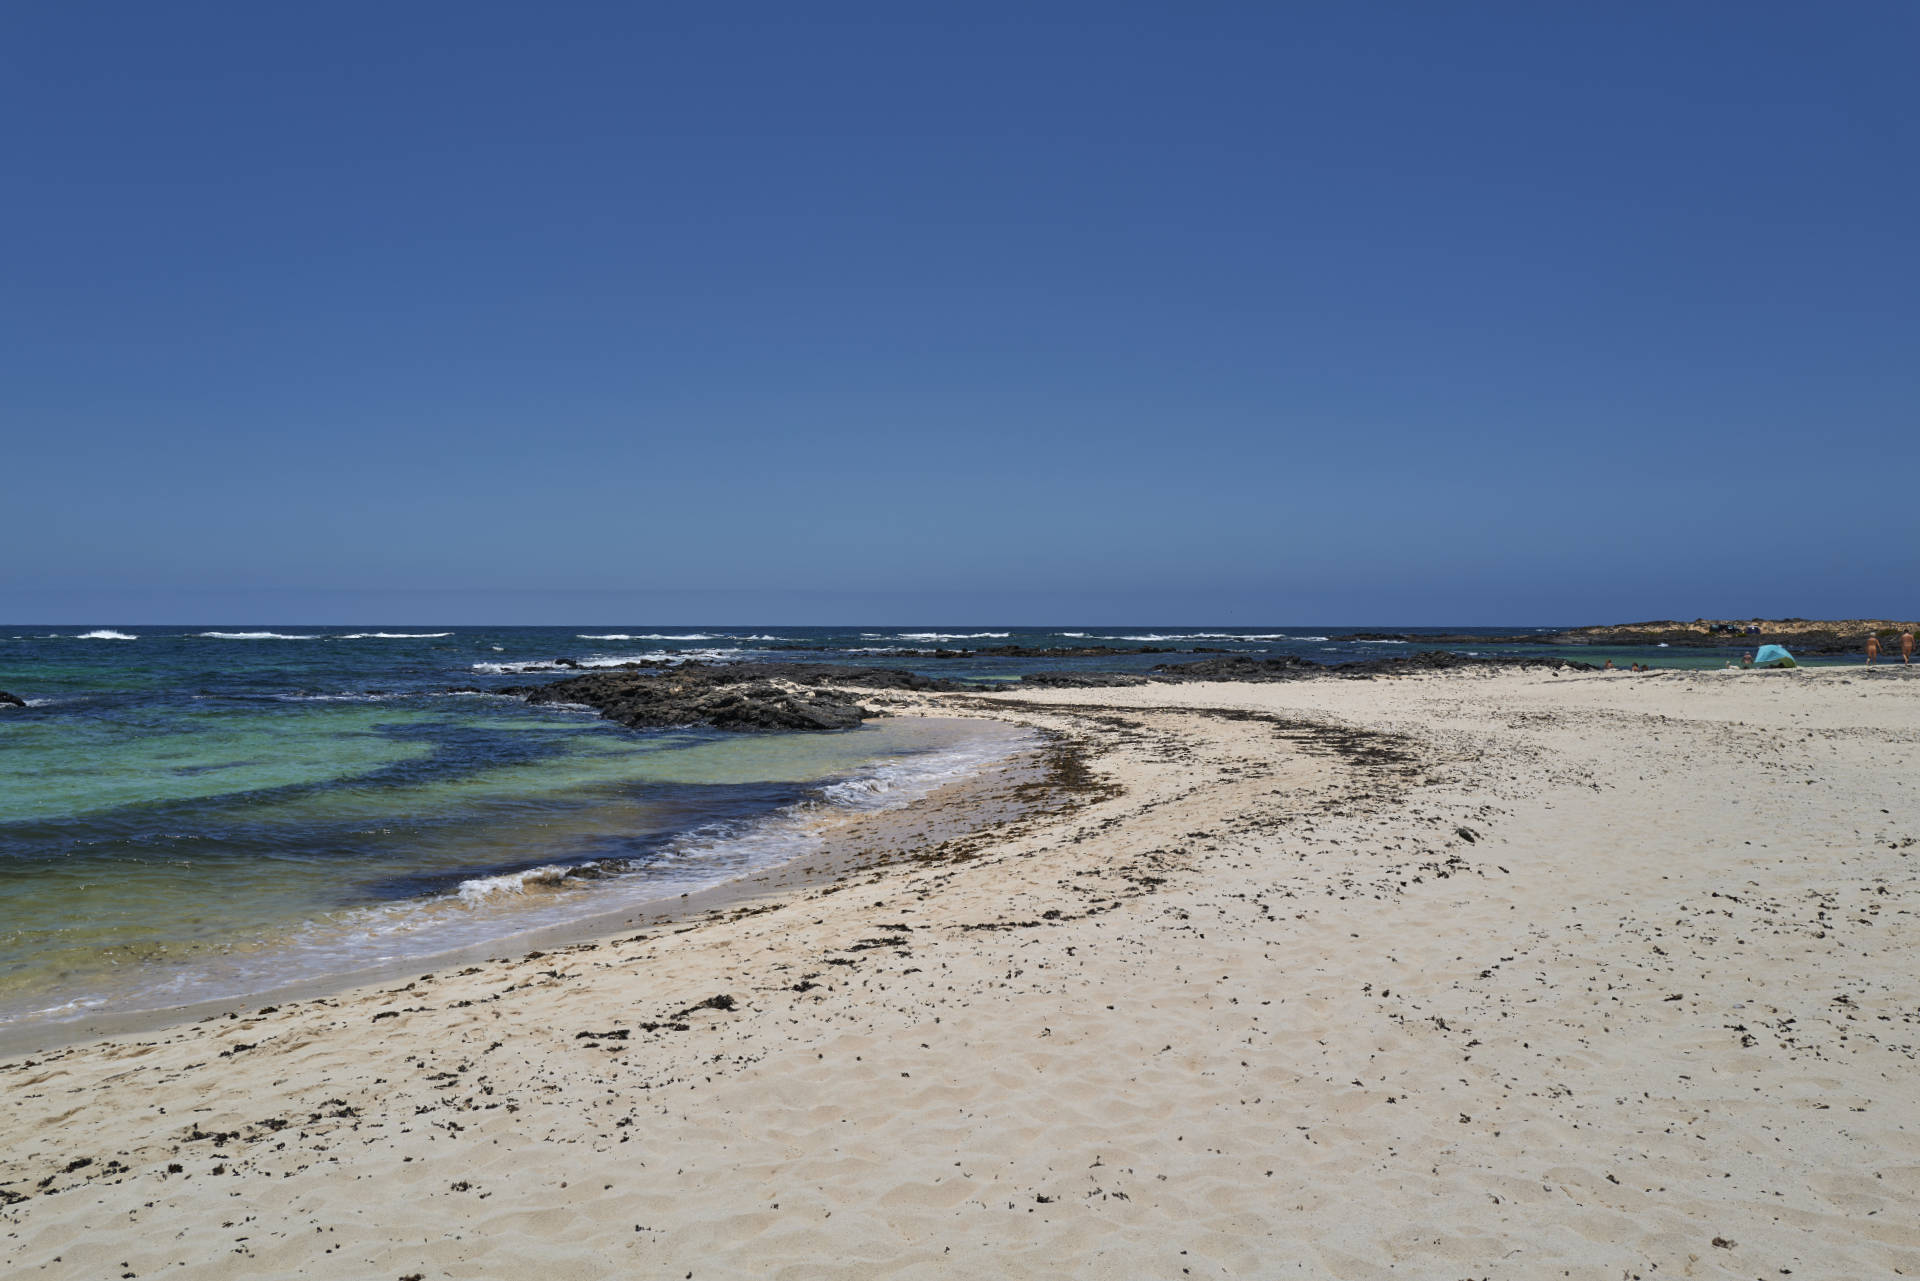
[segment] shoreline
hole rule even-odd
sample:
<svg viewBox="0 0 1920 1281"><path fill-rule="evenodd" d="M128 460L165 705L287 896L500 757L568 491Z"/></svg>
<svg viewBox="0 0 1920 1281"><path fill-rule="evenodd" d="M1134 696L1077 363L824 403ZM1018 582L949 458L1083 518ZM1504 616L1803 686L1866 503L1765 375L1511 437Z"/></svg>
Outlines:
<svg viewBox="0 0 1920 1281"><path fill-rule="evenodd" d="M1013 752L900 807L870 811L823 809L807 815L826 847L694 891L584 912L566 921L505 931L488 940L292 981L266 984L239 994L62 1020L0 1024L0 1059L48 1053L101 1040L153 1034L225 1016L240 1016L261 1003L284 1007L321 998L337 997L450 967L500 962L510 953L532 949L555 950L603 940L624 931L663 929L696 918L735 911L816 884L843 878L912 832L942 831L946 840L977 835L1017 819L1019 809L1045 803L1036 795L1010 803L1009 793L1049 792L1049 781L1070 770L1054 759L1070 745L1045 743Z"/></svg>
<svg viewBox="0 0 1920 1281"><path fill-rule="evenodd" d="M926 833L840 875L662 928L143 1037L80 1045L0 1066L0 1197L10 1229L0 1257L38 1276L250 1275L769 1274L1157 1275L1526 1273L1612 1279L1627 1271L1723 1276L1920 1271L1920 1238L1906 1215L1920 1192L1920 829L1920 687L1840 668L1793 672L1576 676L1467 672L1379 680L888 695L901 712L1000 716L1072 737L1077 801L936 844Z"/></svg>

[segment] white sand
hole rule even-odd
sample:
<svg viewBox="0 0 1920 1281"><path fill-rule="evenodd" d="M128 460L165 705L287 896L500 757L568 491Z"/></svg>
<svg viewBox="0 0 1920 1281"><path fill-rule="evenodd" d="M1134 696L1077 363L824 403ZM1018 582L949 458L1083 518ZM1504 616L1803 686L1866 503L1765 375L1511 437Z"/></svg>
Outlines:
<svg viewBox="0 0 1920 1281"><path fill-rule="evenodd" d="M1920 1274L1920 680L1851 670L1677 676L1504 674L904 699L1065 729L1083 738L1110 793L982 842L961 842L695 926L167 1031L31 1056L0 1069L0 1190L25 1197L5 1208L0 1264L8 1277L867 1277L871 1276L1826 1277ZM738 1008L671 1015L721 992Z"/></svg>

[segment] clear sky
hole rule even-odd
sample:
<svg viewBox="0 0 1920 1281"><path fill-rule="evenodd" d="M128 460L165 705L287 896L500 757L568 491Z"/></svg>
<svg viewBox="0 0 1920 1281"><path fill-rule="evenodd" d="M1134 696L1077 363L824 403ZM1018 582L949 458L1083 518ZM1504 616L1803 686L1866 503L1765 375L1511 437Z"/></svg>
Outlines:
<svg viewBox="0 0 1920 1281"><path fill-rule="evenodd" d="M21 621L823 621L1528 623L1747 613L1920 615L1920 4L751 4L57 4L12 4L0 29L0 615Z"/></svg>

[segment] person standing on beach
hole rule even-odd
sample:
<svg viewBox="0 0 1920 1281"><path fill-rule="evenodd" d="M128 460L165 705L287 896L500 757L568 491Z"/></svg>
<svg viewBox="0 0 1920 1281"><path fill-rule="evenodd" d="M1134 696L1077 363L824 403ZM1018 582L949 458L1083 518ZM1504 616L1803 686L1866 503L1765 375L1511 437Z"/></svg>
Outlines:
<svg viewBox="0 0 1920 1281"><path fill-rule="evenodd" d="M1866 639L1866 664L1870 666L1875 662L1879 652L1879 643L1877 634L1870 632Z"/></svg>
<svg viewBox="0 0 1920 1281"><path fill-rule="evenodd" d="M1914 632L1910 629L1903 632L1900 637L1902 660L1903 664L1910 664L1915 644Z"/></svg>

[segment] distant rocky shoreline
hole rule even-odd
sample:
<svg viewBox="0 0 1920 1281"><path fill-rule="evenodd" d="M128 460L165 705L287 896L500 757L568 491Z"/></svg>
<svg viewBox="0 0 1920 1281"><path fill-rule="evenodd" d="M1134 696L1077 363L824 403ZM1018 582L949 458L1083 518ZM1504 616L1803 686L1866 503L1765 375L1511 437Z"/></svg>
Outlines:
<svg viewBox="0 0 1920 1281"><path fill-rule="evenodd" d="M1559 632L1509 635L1360 632L1333 637L1340 642L1389 641L1430 644L1490 644L1513 643L1566 646L1677 647L1741 650L1768 643L1779 644L1808 655L1861 652L1869 633L1878 636L1884 648L1902 632L1920 628L1920 623L1885 620L1734 619L1720 620L1701 618L1689 622L1673 620L1582 627Z"/></svg>

